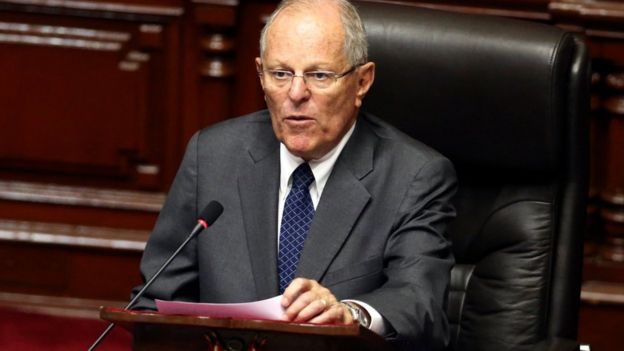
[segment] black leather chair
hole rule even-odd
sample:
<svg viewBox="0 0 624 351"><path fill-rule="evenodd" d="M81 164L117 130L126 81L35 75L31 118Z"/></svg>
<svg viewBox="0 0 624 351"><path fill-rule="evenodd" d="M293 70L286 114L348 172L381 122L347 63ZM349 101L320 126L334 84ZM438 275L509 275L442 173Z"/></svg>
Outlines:
<svg viewBox="0 0 624 351"><path fill-rule="evenodd" d="M357 2L369 37L371 60L377 63L376 81L365 102L365 109L389 121L405 132L435 148L452 160L458 172L460 189L456 201L458 216L449 229L456 259L448 301L448 312L452 327L452 348L461 351L557 349L576 346L587 177L587 126L589 65L586 45L575 36L558 28L540 24L499 18L439 12L410 6Z"/></svg>

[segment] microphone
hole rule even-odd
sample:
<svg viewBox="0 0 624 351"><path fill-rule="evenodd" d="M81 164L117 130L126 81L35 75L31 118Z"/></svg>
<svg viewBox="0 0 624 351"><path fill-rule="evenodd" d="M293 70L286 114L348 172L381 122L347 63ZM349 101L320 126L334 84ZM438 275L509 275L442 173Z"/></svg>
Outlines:
<svg viewBox="0 0 624 351"><path fill-rule="evenodd" d="M223 207L218 201L210 201L200 213L197 224L185 240L152 277L147 282L144 286L124 308L125 311L132 307L157 278L192 239L198 234L216 221L223 211ZM114 327L116 323L110 323L106 330L98 337L88 350L89 351L95 350L100 343Z"/></svg>

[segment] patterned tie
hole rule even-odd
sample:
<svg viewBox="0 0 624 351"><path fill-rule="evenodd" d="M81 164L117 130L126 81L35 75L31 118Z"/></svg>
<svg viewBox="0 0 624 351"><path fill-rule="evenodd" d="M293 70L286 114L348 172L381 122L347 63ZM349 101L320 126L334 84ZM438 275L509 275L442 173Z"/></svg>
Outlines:
<svg viewBox="0 0 624 351"><path fill-rule="evenodd" d="M279 283L280 292L281 294L294 278L302 249L314 215L314 207L310 196L309 189L310 184L314 181L314 176L308 164L303 162L293 173L292 187L286 199L284 207L280 231L279 250L278 257Z"/></svg>

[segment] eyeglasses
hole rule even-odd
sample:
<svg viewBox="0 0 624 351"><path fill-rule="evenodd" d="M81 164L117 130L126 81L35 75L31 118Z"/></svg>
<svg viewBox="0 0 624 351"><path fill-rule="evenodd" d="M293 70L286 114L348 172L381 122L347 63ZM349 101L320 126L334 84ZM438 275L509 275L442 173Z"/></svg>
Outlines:
<svg viewBox="0 0 624 351"><path fill-rule="evenodd" d="M332 71L322 71L320 70L305 72L301 75L297 75L291 71L279 69L267 70L263 70L259 72L260 75L265 77L267 83L276 88L282 88L290 85L295 77L301 77L308 88L319 89L326 89L332 86L338 79L346 76L354 72L362 64L358 64L353 66L348 70L342 73L338 74Z"/></svg>

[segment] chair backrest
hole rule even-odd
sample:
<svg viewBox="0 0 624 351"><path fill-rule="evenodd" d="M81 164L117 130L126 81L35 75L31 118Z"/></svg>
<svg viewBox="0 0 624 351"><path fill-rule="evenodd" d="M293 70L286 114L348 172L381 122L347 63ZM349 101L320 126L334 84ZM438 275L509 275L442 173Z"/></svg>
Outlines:
<svg viewBox="0 0 624 351"><path fill-rule="evenodd" d="M582 234L584 230L587 178L587 126L589 65L586 45L574 35L552 26L510 19L442 12L405 5L357 2L369 39L371 60L376 62L376 80L363 108L390 122L408 134L430 145L451 159L457 168L460 189L456 201L458 216L449 228L457 263L453 270L448 301L448 312L452 327L452 346L457 350L527 350L550 338L576 338L582 262Z"/></svg>

